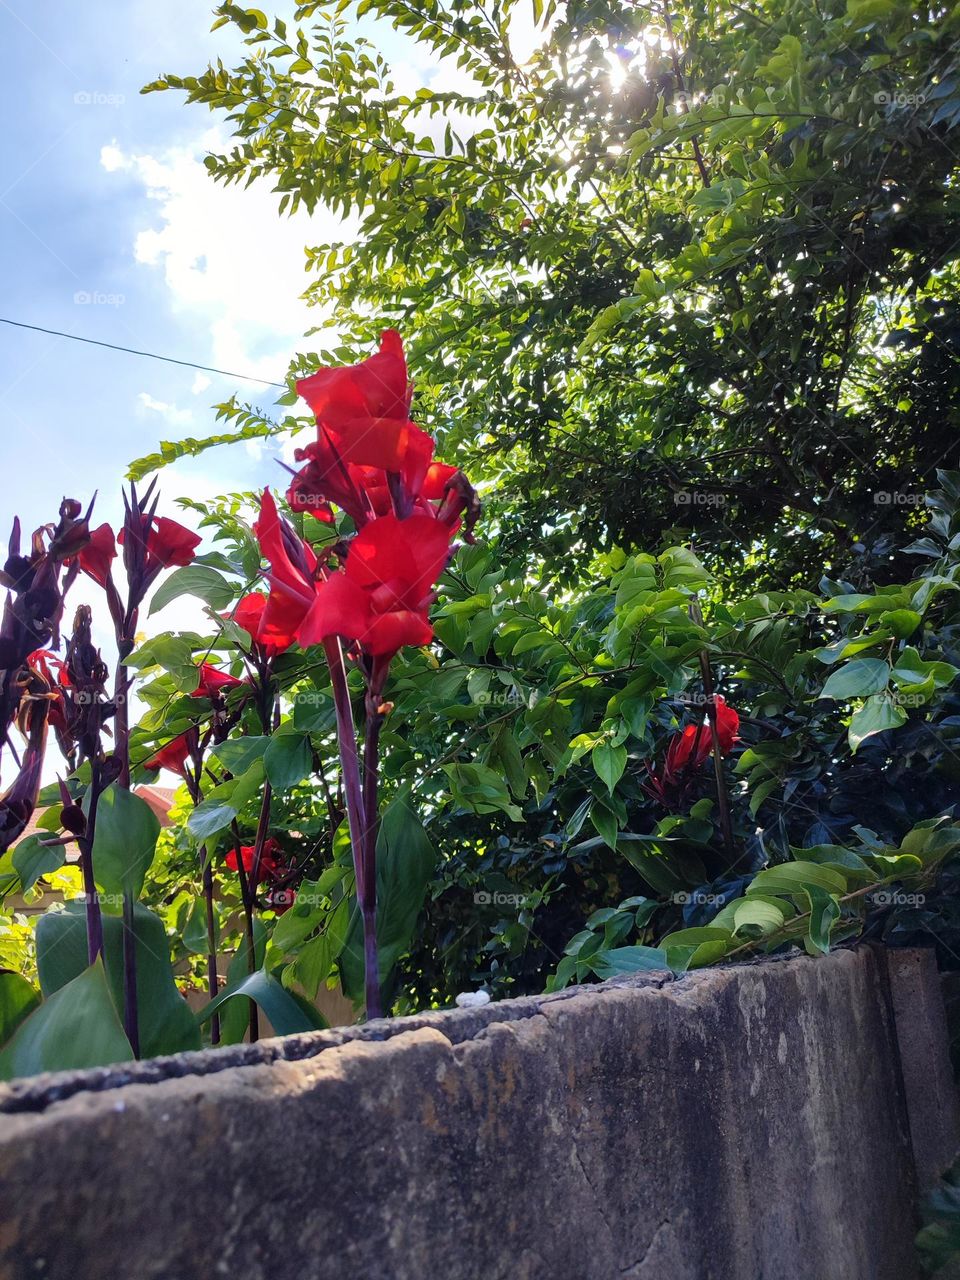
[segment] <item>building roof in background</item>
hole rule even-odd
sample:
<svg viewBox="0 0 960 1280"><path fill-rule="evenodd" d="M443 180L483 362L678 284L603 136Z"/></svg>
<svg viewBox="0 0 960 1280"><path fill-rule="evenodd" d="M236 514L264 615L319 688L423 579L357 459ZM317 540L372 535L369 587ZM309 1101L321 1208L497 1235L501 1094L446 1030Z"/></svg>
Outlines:
<svg viewBox="0 0 960 1280"><path fill-rule="evenodd" d="M148 784L144 784L134 787L134 792L148 804L159 820L162 828L171 825L170 811L173 803L174 789ZM38 809L33 814L27 826L15 842L13 847L31 835L49 836L50 832L39 825L42 818L49 809Z"/></svg>

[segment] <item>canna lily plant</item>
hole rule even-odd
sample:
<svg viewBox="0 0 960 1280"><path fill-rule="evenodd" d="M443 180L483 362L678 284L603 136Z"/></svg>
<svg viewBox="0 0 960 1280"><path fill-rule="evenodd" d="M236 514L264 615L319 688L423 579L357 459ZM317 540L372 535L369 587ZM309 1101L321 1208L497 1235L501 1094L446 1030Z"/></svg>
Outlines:
<svg viewBox="0 0 960 1280"><path fill-rule="evenodd" d="M411 389L400 335L391 329L382 334L379 353L354 366L322 369L296 385L316 416L317 439L295 455L304 465L294 474L286 494L290 507L330 525L338 506L354 529L319 554L280 515L270 489L263 492L255 532L268 566L269 597L247 596L234 616L258 643L279 652L292 645L322 645L330 671L357 894L363 922L366 1017L381 1016L377 930L378 745L381 727L392 706L383 698L391 661L404 646L424 646L433 638L429 612L438 580L453 555L459 533L469 542L480 509L476 494L461 471L434 460L434 440L410 420ZM358 743L347 679L348 666L359 670L364 684L362 748Z"/></svg>

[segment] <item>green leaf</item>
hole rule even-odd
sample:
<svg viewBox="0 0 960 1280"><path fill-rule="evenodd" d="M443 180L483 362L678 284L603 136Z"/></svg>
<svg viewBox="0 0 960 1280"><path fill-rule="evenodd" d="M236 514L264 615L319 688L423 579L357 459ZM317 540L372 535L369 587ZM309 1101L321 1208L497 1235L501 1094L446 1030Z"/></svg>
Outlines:
<svg viewBox="0 0 960 1280"><path fill-rule="evenodd" d="M191 835L198 840L206 840L229 826L258 792L264 778L264 766L261 759L256 759L242 776L221 784L212 790L204 801L191 812L187 822L187 827Z"/></svg>
<svg viewBox="0 0 960 1280"><path fill-rule="evenodd" d="M0 1053L0 1078L4 1080L46 1072L102 1066L133 1059L133 1055L111 998L100 958L43 1002L24 1020Z"/></svg>
<svg viewBox="0 0 960 1280"><path fill-rule="evenodd" d="M32 835L21 840L12 850L12 863L20 878L21 890L25 894L43 876L59 869L66 861L66 845L45 846L40 836Z"/></svg>
<svg viewBox="0 0 960 1280"><path fill-rule="evenodd" d="M826 682L819 696L842 701L857 697L864 697L877 693L886 688L890 674L889 664L881 659L871 658L860 658L849 662L832 673Z"/></svg>
<svg viewBox="0 0 960 1280"><path fill-rule="evenodd" d="M212 753L231 774L241 777L258 760L262 758L272 739L267 735L247 736L229 740L216 746Z"/></svg>
<svg viewBox="0 0 960 1280"><path fill-rule="evenodd" d="M318 1010L308 1013L303 1003L296 1000L277 980L261 968L244 977L234 988L227 988L205 1006L197 1016L199 1022L203 1023L230 1001L239 998L245 1001L252 998L265 1015L278 1036L327 1028L328 1024Z"/></svg>
<svg viewBox="0 0 960 1280"><path fill-rule="evenodd" d="M906 711L889 697L878 695L867 699L863 706L855 712L851 719L848 729L848 740L851 752L855 752L864 740L875 734L896 728L905 723L908 717Z"/></svg>
<svg viewBox="0 0 960 1280"><path fill-rule="evenodd" d="M163 581L154 593L150 603L149 615L156 614L173 601L184 595L190 595L200 599L213 609L219 612L227 609L237 595L237 591L220 572L207 566L191 564L177 569Z"/></svg>
<svg viewBox="0 0 960 1280"><path fill-rule="evenodd" d="M94 877L99 887L108 894L139 896L147 872L154 858L160 825L157 815L140 796L114 783L101 794L97 809L93 856Z"/></svg>
<svg viewBox="0 0 960 1280"><path fill-rule="evenodd" d="M637 945L620 948L615 948L601 953L594 957L591 963L595 973L604 979L632 973L665 971L669 969L665 952L659 948Z"/></svg>
<svg viewBox="0 0 960 1280"><path fill-rule="evenodd" d="M678 930L661 939L659 947L665 954L670 968L677 971L700 967L720 959L730 950L735 941L729 929L712 925L703 927L695 927Z"/></svg>
<svg viewBox="0 0 960 1280"><path fill-rule="evenodd" d="M787 894L792 895L804 893L809 885L818 887L831 894L844 894L847 889L846 879L840 872L808 861L794 861L768 868L758 873L746 890L746 896Z"/></svg>
<svg viewBox="0 0 960 1280"><path fill-rule="evenodd" d="M611 742L604 740L597 744L592 750L592 763L599 778L604 782L611 794L623 773L627 762L627 749L623 746L614 746Z"/></svg>
<svg viewBox="0 0 960 1280"><path fill-rule="evenodd" d="M40 1003L40 993L23 976L11 971L1 971L0 976L0 1046L7 1042L20 1024Z"/></svg>
<svg viewBox="0 0 960 1280"><path fill-rule="evenodd" d="M385 986L396 963L409 946L437 861L437 853L411 804L408 792L403 792L382 814L377 841L377 930L381 987ZM362 920L358 909L353 915L347 942L339 958L343 990L353 1001L361 1000L363 992Z"/></svg>
<svg viewBox="0 0 960 1280"><path fill-rule="evenodd" d="M841 913L836 897L817 885L808 884L803 887L810 903L810 916L807 937L812 948L822 954L828 953L830 946L830 931L833 924L839 917Z"/></svg>
<svg viewBox="0 0 960 1280"><path fill-rule="evenodd" d="M264 764L267 778L276 791L288 790L309 776L313 768L313 754L309 735L301 733L280 731L271 738L264 755Z"/></svg>
<svg viewBox="0 0 960 1280"><path fill-rule="evenodd" d="M140 1044L142 1056L149 1057L200 1048L200 1038L194 1017L175 983L166 931L159 917L138 902L134 909L134 926ZM86 910L81 902L71 902L62 910L49 910L38 921L36 933L37 965L42 991L47 999L73 982L87 966ZM104 914L102 918L107 981L118 1017L122 1016L124 971L123 948L124 925L121 917Z"/></svg>

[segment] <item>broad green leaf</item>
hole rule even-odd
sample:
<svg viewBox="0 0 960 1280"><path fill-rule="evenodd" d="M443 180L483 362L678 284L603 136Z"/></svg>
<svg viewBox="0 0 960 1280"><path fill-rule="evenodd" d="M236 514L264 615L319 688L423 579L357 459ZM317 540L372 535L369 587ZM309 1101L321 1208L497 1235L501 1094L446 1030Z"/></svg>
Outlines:
<svg viewBox="0 0 960 1280"><path fill-rule="evenodd" d="M404 792L382 813L377 843L377 929L381 986L385 985L393 968L410 943L437 861L437 853L412 806L408 793ZM339 958L343 990L354 1001L363 997L362 920L358 909L352 919L348 940Z"/></svg>
<svg viewBox="0 0 960 1280"><path fill-rule="evenodd" d="M134 908L134 919L140 1046L142 1056L149 1057L200 1048L200 1040L194 1017L176 985L170 958L170 948L163 921L139 902ZM83 903L71 902L62 911L50 910L42 916L37 925L37 966L43 995L48 999L73 981L87 966L86 912ZM123 920L118 916L104 914L102 918L107 979L117 1016L123 1018Z"/></svg>
<svg viewBox="0 0 960 1280"><path fill-rule="evenodd" d="M824 954L828 952L830 947L830 931L833 924L840 916L840 907L835 896L815 884L807 884L803 887L810 903L810 917L807 936L810 946L817 952Z"/></svg>
<svg viewBox="0 0 960 1280"><path fill-rule="evenodd" d="M47 1072L103 1066L132 1059L133 1055L109 992L102 963L99 959L45 1000L23 1021L0 1053L0 1080Z"/></svg>
<svg viewBox="0 0 960 1280"><path fill-rule="evenodd" d="M1 971L0 976L0 1046L7 1042L20 1024L40 1003L40 993L21 975L11 971Z"/></svg>
<svg viewBox="0 0 960 1280"><path fill-rule="evenodd" d="M871 658L858 658L845 664L831 674L820 693L820 697L843 701L858 697L864 697L878 693L887 687L890 674L889 664L881 659Z"/></svg>
<svg viewBox="0 0 960 1280"><path fill-rule="evenodd" d="M259 759L263 756L272 739L267 734L230 739L214 747L212 753L231 774L241 777Z"/></svg>
<svg viewBox="0 0 960 1280"><path fill-rule="evenodd" d="M809 884L821 888L828 893L843 894L848 889L845 877L836 870L805 861L795 861L781 864L763 870L756 875L746 891L748 898L758 894L770 895L803 893Z"/></svg>
<svg viewBox="0 0 960 1280"><path fill-rule="evenodd" d="M184 595L190 595L201 600L217 612L225 611L237 595L237 589L227 581L220 572L207 566L191 564L177 569L160 583L151 600L149 611L150 615L156 614L173 601Z"/></svg>
<svg viewBox="0 0 960 1280"><path fill-rule="evenodd" d="M323 1029L329 1025L317 1009L308 1013L303 1003L295 999L277 980L261 968L245 977L233 988L227 988L205 1006L197 1016L200 1023L205 1022L229 1001L240 999L246 1008L246 1001L252 999L268 1018L275 1033L281 1035Z"/></svg>
<svg viewBox="0 0 960 1280"><path fill-rule="evenodd" d="M97 809L93 856L94 875L97 884L106 894L119 895L126 893L138 898L147 872L154 858L160 825L157 815L140 796L114 783L106 789L100 797Z"/></svg>
<svg viewBox="0 0 960 1280"><path fill-rule="evenodd" d="M896 728L905 723L907 719L907 712L889 697L878 695L870 698L852 715L848 731L848 740L851 752L855 752L864 740L875 734Z"/></svg>
<svg viewBox="0 0 960 1280"><path fill-rule="evenodd" d="M660 940L659 947L666 955L668 964L671 969L682 971L712 963L722 958L736 942L729 928L711 926L686 928L673 932Z"/></svg>
<svg viewBox="0 0 960 1280"><path fill-rule="evenodd" d="M264 754L264 764L267 777L275 791L285 791L302 781L311 774L313 766L313 755L309 735L301 733L280 731L271 738Z"/></svg>
<svg viewBox="0 0 960 1280"><path fill-rule="evenodd" d="M31 835L19 841L12 851L12 863L20 878L21 891L25 893L43 876L59 869L66 862L66 846L60 844L46 847L39 836Z"/></svg>
<svg viewBox="0 0 960 1280"><path fill-rule="evenodd" d="M613 949L605 951L594 957L591 963L595 973L604 979L632 973L664 971L669 969L665 952L659 948L637 945Z"/></svg>
<svg viewBox="0 0 960 1280"><path fill-rule="evenodd" d="M617 746L605 740L597 744L592 751L592 760L594 768L597 774L607 787L611 793L623 774L627 760L627 750L623 745Z"/></svg>

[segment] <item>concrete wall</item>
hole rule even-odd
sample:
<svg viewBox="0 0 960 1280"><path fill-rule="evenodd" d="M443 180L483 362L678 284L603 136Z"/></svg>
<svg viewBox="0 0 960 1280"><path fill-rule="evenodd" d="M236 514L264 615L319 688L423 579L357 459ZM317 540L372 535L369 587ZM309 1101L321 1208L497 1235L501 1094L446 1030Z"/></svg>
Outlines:
<svg viewBox="0 0 960 1280"><path fill-rule="evenodd" d="M950 1161L958 1142L942 1017L930 955L900 952L889 967L882 953L862 948L815 961L806 958L711 970L675 979L666 974L466 1010L371 1024L132 1066L14 1082L0 1092L0 1277L62 1280L585 1280L911 1280L916 1190Z"/></svg>

